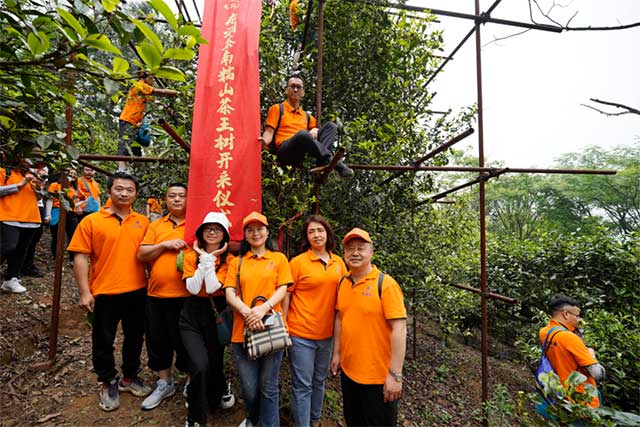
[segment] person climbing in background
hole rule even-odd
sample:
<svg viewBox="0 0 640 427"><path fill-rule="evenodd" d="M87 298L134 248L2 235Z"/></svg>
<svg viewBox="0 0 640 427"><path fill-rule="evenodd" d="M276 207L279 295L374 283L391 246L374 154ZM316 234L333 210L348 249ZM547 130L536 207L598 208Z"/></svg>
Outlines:
<svg viewBox="0 0 640 427"><path fill-rule="evenodd" d="M0 183L11 191L16 187L19 191L0 197L0 259L6 260L7 264L5 279L0 287L1 291L15 293L23 293L27 290L22 284L20 278L26 255L32 240L41 224L41 218L37 202L36 188L42 184L36 175L30 171L32 165L26 161L20 161L16 168L0 168Z"/></svg>
<svg viewBox="0 0 640 427"><path fill-rule="evenodd" d="M134 176L117 171L107 181L107 191L112 201L112 205L86 217L80 222L67 250L74 253L74 274L80 292L79 305L87 311L92 322L92 359L94 371L101 386L99 396L99 408L106 412L116 410L120 405L120 391L127 391L138 397L145 397L151 393L151 388L145 385L138 376L141 370L140 358L144 341L147 286L144 264L135 257L149 224L148 218L131 209L137 195L139 183ZM124 336L122 347L122 379L119 378L115 363L114 346L119 322Z"/></svg>
<svg viewBox="0 0 640 427"><path fill-rule="evenodd" d="M300 0L290 0L289 6L290 20L290 24L292 31L296 32L299 24L302 22L301 15L302 17L302 8L300 4Z"/></svg>
<svg viewBox="0 0 640 427"><path fill-rule="evenodd" d="M158 219L162 218L163 214L162 201L157 198L148 198L146 205L146 215L149 219L151 223Z"/></svg>
<svg viewBox="0 0 640 427"><path fill-rule="evenodd" d="M78 201L76 205L76 212L79 216L78 221L80 221L90 214L99 211L101 205L100 200L101 188L94 178L96 173L94 169L85 166L82 170L82 175L78 180L78 189L77 193Z"/></svg>
<svg viewBox="0 0 640 427"><path fill-rule="evenodd" d="M550 317L548 324L539 330L539 340L542 345L545 341L548 333L552 333L545 351L548 359L554 371L558 376L562 384L565 384L568 377L573 371L577 371L586 376L585 383L578 388L577 392L584 392L584 384L590 384L597 389L596 382L605 378L605 370L595 357L595 351L591 348L586 346L579 331L580 315L579 303L573 298L563 295L556 295L550 299L548 306ZM588 405L596 408L602 404L597 394Z"/></svg>
<svg viewBox="0 0 640 427"><path fill-rule="evenodd" d="M336 139L337 127L334 123L328 122L319 130L316 126L316 119L301 108L301 100L304 95L304 85L302 79L294 76L288 79L285 91L287 98L283 103L272 105L268 111L263 134L259 139L265 149L273 144L278 162L284 165L301 166L306 154L314 158L317 168L326 165L331 161L333 155L331 149ZM355 173L340 160L335 168L341 178L348 179Z"/></svg>
<svg viewBox="0 0 640 427"><path fill-rule="evenodd" d="M59 198L63 191L63 176L61 174L57 181L50 184L47 191L52 195L46 202L45 221L49 226L51 234L51 243L50 247L53 258L56 259L58 228L59 216L61 204ZM72 203L72 209L67 212L65 227L65 231L68 241L70 241L75 231L78 219L75 213L75 204L78 200L77 196L78 190L77 173L72 167L64 172L67 176L66 196ZM70 261L74 260L70 253Z"/></svg>
<svg viewBox="0 0 640 427"><path fill-rule="evenodd" d="M164 89L154 88L152 85L154 77L148 71L139 71L137 75L138 79L128 92L125 105L119 117L119 140L117 152L118 155L128 156L132 155L139 156L142 154L140 145L131 145L139 142L139 132L143 122L144 114L146 105L152 96L177 96L178 91L170 89ZM124 170L126 167L126 162L118 161L118 170Z"/></svg>

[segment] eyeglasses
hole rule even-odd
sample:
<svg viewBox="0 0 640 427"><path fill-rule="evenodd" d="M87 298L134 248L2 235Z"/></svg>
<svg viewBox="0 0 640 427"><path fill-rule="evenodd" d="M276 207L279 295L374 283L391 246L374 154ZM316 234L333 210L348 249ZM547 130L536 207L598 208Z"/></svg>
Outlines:
<svg viewBox="0 0 640 427"><path fill-rule="evenodd" d="M203 233L222 233L223 231L224 230L220 227L204 227L203 229Z"/></svg>
<svg viewBox="0 0 640 427"><path fill-rule="evenodd" d="M578 318L582 317L580 316L580 312L576 313L570 310L564 310L564 311L577 317Z"/></svg>
<svg viewBox="0 0 640 427"><path fill-rule="evenodd" d="M292 84L288 85L288 87L294 90L302 90L304 89L302 85L295 84Z"/></svg>

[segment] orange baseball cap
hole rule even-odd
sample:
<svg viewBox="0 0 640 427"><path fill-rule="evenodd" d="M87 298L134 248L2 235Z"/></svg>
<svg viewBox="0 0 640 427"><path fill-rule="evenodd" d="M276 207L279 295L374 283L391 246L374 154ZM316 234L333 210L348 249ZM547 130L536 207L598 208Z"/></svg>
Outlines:
<svg viewBox="0 0 640 427"><path fill-rule="evenodd" d="M342 241L343 245L344 245L350 240L355 238L359 238L364 240L369 243L373 243L368 232L359 228L355 227L357 228L354 228L346 234Z"/></svg>
<svg viewBox="0 0 640 427"><path fill-rule="evenodd" d="M243 220L242 225L243 223L243 228L247 226L249 223L254 222L258 222L266 226L268 226L268 222L266 217L258 212L256 211L252 211L251 213L246 216Z"/></svg>

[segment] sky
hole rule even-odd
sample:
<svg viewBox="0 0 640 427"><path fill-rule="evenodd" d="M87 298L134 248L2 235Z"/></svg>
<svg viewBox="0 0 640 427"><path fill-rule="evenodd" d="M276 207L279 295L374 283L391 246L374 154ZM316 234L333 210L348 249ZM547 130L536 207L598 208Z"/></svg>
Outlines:
<svg viewBox="0 0 640 427"><path fill-rule="evenodd" d="M487 161L499 161L510 167L552 167L555 158L568 152L578 152L590 144L607 148L640 142L640 115L608 117L582 106L592 98L602 99L640 108L640 58L638 54L640 43L640 28L616 31L547 33L533 30L518 36L492 43L493 39L513 34L523 30L496 24L487 24L482 29L482 57L485 157ZM458 109L476 102L475 37L471 37L430 88L437 92L433 106L434 110ZM577 10L572 26L609 26L640 21L640 0L581 1L555 0L569 6L551 12L562 24ZM439 22L433 26L444 30L445 54L451 51L473 25L472 21L439 16ZM492 17L529 22L528 0L504 0L493 12ZM474 14L474 0L420 0L411 4ZM468 146L477 154L477 133L457 146ZM481 1L481 10L486 10L494 1ZM543 0L539 3L549 5L551 1Z"/></svg>
<svg viewBox="0 0 640 427"><path fill-rule="evenodd" d="M640 142L640 115L607 117L581 105L589 102L589 98L596 98L640 108L640 27L615 31L572 31L559 34L533 30L521 35L491 43L494 38L507 36L523 30L502 25L486 24L481 30L484 115L485 160L489 162L499 162L508 167L550 167L561 154L580 151L586 146L595 145L607 148ZM457 110L476 103L475 37L471 37L430 86L430 90L438 92L431 107L435 110ZM578 10L577 16L571 22L571 26L610 26L640 21L640 0L555 0L558 5L550 15L563 24ZM440 17L434 28L444 30L445 55L452 51L473 24L470 20ZM503 0L493 13L493 17L525 22L529 22L528 0ZM474 0L410 0L408 4L474 14ZM456 146L477 154L477 133ZM481 11L486 10L494 1L481 0ZM543 7L549 7L553 0L538 0ZM195 0L201 6L204 0Z"/></svg>

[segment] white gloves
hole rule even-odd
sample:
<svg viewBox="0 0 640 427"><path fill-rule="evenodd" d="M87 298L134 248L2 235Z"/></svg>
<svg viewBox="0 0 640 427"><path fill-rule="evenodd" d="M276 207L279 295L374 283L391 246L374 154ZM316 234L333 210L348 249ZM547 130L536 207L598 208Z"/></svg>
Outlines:
<svg viewBox="0 0 640 427"><path fill-rule="evenodd" d="M212 294L222 287L216 275L215 267L216 257L211 254L206 253L199 256L198 266L193 276L186 279L186 285L187 289L191 294L196 295L199 293L202 287L202 283L204 282L205 288L207 294Z"/></svg>

